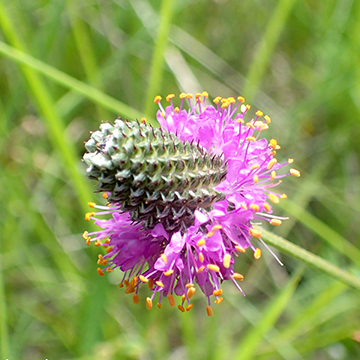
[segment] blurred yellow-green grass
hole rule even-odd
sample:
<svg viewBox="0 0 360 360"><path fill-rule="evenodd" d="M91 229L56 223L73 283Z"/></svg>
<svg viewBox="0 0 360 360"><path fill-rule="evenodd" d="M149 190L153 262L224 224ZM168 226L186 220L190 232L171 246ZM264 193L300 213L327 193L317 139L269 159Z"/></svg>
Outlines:
<svg viewBox="0 0 360 360"><path fill-rule="evenodd" d="M0 240L0 359L82 359L180 359L343 360L360 359L360 293L294 258L277 252L286 266L280 267L268 252L257 262L248 254L238 258L236 270L245 274L244 297L230 284L224 284L224 302L213 307L214 315L207 318L204 298L196 292L193 310L184 314L168 305L148 311L145 306L146 290L142 289L140 304L136 305L117 285L121 276L119 271L100 278L96 271L97 250L86 245L80 234L92 225L83 219L87 201L103 201L93 191L93 184L85 177L85 165L81 162L83 143L102 121L111 121L119 115L131 119L146 116L151 122L155 117L154 95L208 90L211 97L243 95L252 106L269 114L273 121L266 137L275 137L282 147L278 159L292 157L303 176L299 179L288 179L280 186L289 197L277 206L276 212L291 219L272 231L356 276L360 276L359 236L360 71L360 2L352 0L260 0L246 1L224 0L109 0L16 0L9 2L0 0Z"/></svg>

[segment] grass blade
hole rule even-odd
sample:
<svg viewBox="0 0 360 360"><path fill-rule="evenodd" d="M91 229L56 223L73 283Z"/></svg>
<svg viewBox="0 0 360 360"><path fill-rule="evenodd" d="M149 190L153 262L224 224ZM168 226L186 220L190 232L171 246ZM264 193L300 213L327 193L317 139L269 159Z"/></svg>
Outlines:
<svg viewBox="0 0 360 360"><path fill-rule="evenodd" d="M266 243L295 258L299 259L331 276L332 277L357 290L360 291L360 280L354 276L338 267L330 263L316 255L313 254L272 233L261 228L261 231L263 235L262 238Z"/></svg>

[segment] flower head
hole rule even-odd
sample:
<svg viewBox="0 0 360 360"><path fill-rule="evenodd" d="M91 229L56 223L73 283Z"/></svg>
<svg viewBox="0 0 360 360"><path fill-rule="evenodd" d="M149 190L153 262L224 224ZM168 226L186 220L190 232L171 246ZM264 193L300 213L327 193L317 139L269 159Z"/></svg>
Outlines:
<svg viewBox="0 0 360 360"><path fill-rule="evenodd" d="M154 99L159 106L157 118L161 126L158 130L147 124L145 119L132 122L116 119L114 125L104 122L86 144L87 152L84 156L89 177L98 181L97 192L101 192L108 201L107 206L89 205L103 211L86 213L86 220L93 219L102 230L83 235L89 245L91 241L107 249L105 255L98 255L99 275L119 269L125 273L119 287L125 287L125 292L133 294L134 304L139 302L138 292L142 284L148 283L150 293L146 300L147 309L151 309L154 298L160 308L164 297L168 298L171 306L175 305L174 295L182 297L178 308L183 311L192 309L191 299L198 287L208 299L207 314L212 315L211 296L215 297L216 305L222 301L221 283L225 280L231 280L242 293L238 282L243 280L243 276L233 270L234 257L250 248L258 260L261 256L261 250L253 244L252 237L261 241L261 232L253 227L254 222L261 219L280 226L282 218L272 215L272 208L269 202L276 203L287 195L274 193L273 188L281 182L281 178L289 175L300 176L299 170L290 169L289 173L278 174L278 170L294 160L279 164L275 158L276 152L280 147L274 139L268 140L259 137L272 120L260 111L255 112L255 118L246 122L245 117L250 108L241 96L236 99L215 97L213 105L205 105L208 93L195 94L195 101L191 94L180 93L180 107L175 107L173 102L174 94L169 94L166 99L171 104L164 109L159 96ZM111 215L110 219L98 219L99 215Z"/></svg>

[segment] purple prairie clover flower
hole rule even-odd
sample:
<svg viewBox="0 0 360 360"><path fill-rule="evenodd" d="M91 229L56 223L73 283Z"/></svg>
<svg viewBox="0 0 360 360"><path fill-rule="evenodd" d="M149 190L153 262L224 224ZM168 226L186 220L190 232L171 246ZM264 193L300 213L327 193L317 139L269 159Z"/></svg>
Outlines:
<svg viewBox="0 0 360 360"><path fill-rule="evenodd" d="M87 152L84 156L89 178L97 180L96 192L102 192L108 203L105 207L89 202L89 206L101 211L86 213L85 220L94 220L101 230L82 234L89 245L92 241L107 252L98 256L98 272L101 276L118 268L125 274L119 286L125 288L125 293L132 294L134 303L139 303L139 291L142 285L147 283L150 292L146 299L146 308L151 309L155 298L160 309L163 298L167 297L171 306L175 305L174 294L181 298L178 308L183 312L192 308L192 298L197 288L207 297L207 315L212 315L211 300L214 295L216 305L223 301L221 284L228 279L243 293L239 283L245 277L234 271L234 259L249 247L257 260L261 257L261 249L254 245L254 238L265 246L261 239L261 232L252 226L266 220L272 225L280 225L284 218L273 215L270 203L277 203L287 195L274 192L273 188L278 185L283 177L290 175L300 177L300 171L293 169L281 174L277 171L291 163L292 159L280 164L275 158L276 152L280 147L274 139L268 141L260 136L272 121L258 109L253 119L245 121L251 105L244 105L244 98L215 98L212 105L204 105L209 95L205 92L194 95L181 93L179 107L173 104L173 93L165 97L170 106L163 108L160 95L154 99L159 108L157 119L162 127L156 129L147 124L145 117L139 121L115 120L115 124L103 123L85 144ZM108 215L107 219L99 216Z"/></svg>

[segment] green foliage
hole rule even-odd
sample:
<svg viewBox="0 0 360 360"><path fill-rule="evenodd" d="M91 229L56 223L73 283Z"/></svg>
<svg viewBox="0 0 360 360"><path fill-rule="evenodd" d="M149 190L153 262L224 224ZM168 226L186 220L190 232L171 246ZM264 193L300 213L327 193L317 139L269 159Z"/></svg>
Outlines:
<svg viewBox="0 0 360 360"><path fill-rule="evenodd" d="M178 1L132 0L96 1L18 0L7 2L0 0L0 197L2 204L0 212L0 359L7 359L167 359L171 358L198 359L360 359L359 345L359 292L348 286L358 287L360 274L359 229L360 77L358 56L360 49L360 3L352 0L306 1L284 0L273 1L197 0ZM275 251L285 265L281 268L265 250L262 258L256 261L246 253L236 262L236 271L245 275L243 287L247 297L243 298L231 285L223 284L224 302L213 307L214 315L207 318L203 298L195 293L193 310L184 314L166 304L160 309L145 310L145 292L137 305L115 285L122 279L118 271L101 278L96 272L97 251L87 247L80 235L92 226L83 219L87 201L103 201L93 191L80 160L85 150L83 143L102 120L112 122L118 115L131 120L145 116L156 127L154 96L185 91L194 93L207 90L211 97L241 95L273 118L266 137L276 137L282 148L278 153L278 158L294 157L303 178L287 179L281 186L290 198L273 207L275 212L291 218L271 231L318 256L313 256L266 232L264 239L282 251ZM315 267L304 266L302 260Z"/></svg>

